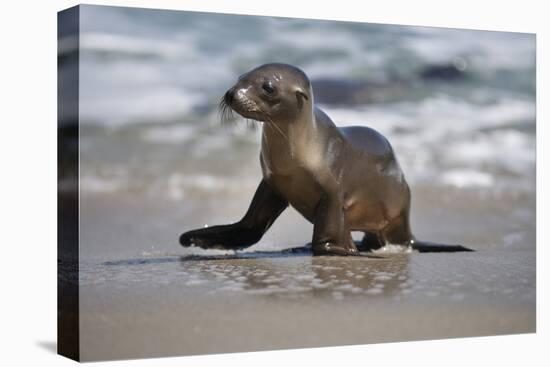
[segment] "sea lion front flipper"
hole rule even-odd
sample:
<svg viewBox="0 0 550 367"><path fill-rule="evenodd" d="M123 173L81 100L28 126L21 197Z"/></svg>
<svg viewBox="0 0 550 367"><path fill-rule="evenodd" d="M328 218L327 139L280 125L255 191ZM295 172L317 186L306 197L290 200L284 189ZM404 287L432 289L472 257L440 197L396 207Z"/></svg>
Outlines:
<svg viewBox="0 0 550 367"><path fill-rule="evenodd" d="M288 206L288 202L275 193L263 179L258 187L247 212L240 221L232 224L215 226L197 229L186 232L181 235L179 240L181 245L185 247L195 246L207 249L240 249L248 247L258 242L271 225L284 209Z"/></svg>

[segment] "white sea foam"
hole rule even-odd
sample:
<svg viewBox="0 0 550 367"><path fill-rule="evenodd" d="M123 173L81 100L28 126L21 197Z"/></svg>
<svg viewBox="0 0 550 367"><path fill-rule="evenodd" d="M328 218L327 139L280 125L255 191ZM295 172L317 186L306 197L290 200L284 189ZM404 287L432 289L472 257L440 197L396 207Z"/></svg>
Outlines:
<svg viewBox="0 0 550 367"><path fill-rule="evenodd" d="M495 182L494 173L498 171L507 171L522 176L534 174L535 154L534 135L515 129L504 127L512 123L523 124L528 128L534 121L535 107L532 101L503 98L490 105L477 105L443 96L434 96L419 103L401 102L379 106L352 108L336 108L329 106L322 106L339 126L362 125L374 128L386 136L390 140L403 167L409 178L428 177L432 175L443 183L455 186L490 186ZM432 171L435 161L440 167ZM441 176L441 170L446 171Z"/></svg>
<svg viewBox="0 0 550 367"><path fill-rule="evenodd" d="M166 121L191 112L193 107L205 98L201 94L194 95L180 88L165 86L158 87L150 86L148 92L144 93L143 91L124 88L119 88L116 98L104 98L107 96L96 95L83 88L81 100L81 113L83 120L97 122L108 125L121 125L130 122L134 123L138 122L145 123Z"/></svg>
<svg viewBox="0 0 550 367"><path fill-rule="evenodd" d="M468 131L475 129L500 126L512 122L520 120L532 120L535 115L535 105L533 100L507 98L503 97L490 104L476 105L460 99L441 94L436 95L418 102L407 101L368 106L341 108L343 107L322 106L340 126L368 124L383 129L390 129L398 126L420 128L427 125L432 129L453 132Z"/></svg>
<svg viewBox="0 0 550 367"><path fill-rule="evenodd" d="M386 244L386 245L378 249L373 251L373 253L378 254L396 254L411 253L412 249L409 247L404 246L396 244Z"/></svg>
<svg viewBox="0 0 550 367"><path fill-rule="evenodd" d="M404 46L414 51L425 60L431 62L448 62L454 56L462 56L467 58L479 68L490 69L528 67L532 65L534 60L535 38L527 34L461 30L414 27L410 29L422 36L408 38ZM516 47L510 48L511 41Z"/></svg>
<svg viewBox="0 0 550 367"><path fill-rule="evenodd" d="M108 178L97 176L87 175L80 178L80 189L85 192L107 193L111 192L115 192L119 190L124 189L126 185L124 180L120 178Z"/></svg>
<svg viewBox="0 0 550 367"><path fill-rule="evenodd" d="M443 173L441 179L441 181L445 184L462 188L463 187L479 186L482 187L489 187L493 185L495 180L492 175L482 172L473 170L465 169L454 169Z"/></svg>
<svg viewBox="0 0 550 367"><path fill-rule="evenodd" d="M98 51L116 53L124 53L131 54L135 56L146 55L156 55L164 57L175 57L187 53L193 49L194 40L191 36L184 42L180 42L176 43L171 40L165 40L156 38L138 37L120 34L96 32L81 33L80 42L80 46L83 51Z"/></svg>
<svg viewBox="0 0 550 367"><path fill-rule="evenodd" d="M507 129L494 131L490 133L476 136L466 140L451 141L443 153L448 163L481 167L489 165L502 168L515 173L519 175L531 173L534 167L535 161L535 151L534 138L515 130Z"/></svg>
<svg viewBox="0 0 550 367"><path fill-rule="evenodd" d="M193 175L177 173L172 173L149 182L145 182L141 180L132 179L127 175L113 175L109 176L88 174L81 177L80 182L80 188L83 192L104 193L112 193L131 189L136 190L140 190L145 186L148 194L154 197L164 197L171 200L181 200L186 197L187 193L197 194L198 193L237 193L241 191L243 187L252 188L257 184L257 180L237 178L228 178L224 176L218 176L203 174Z"/></svg>
<svg viewBox="0 0 550 367"><path fill-rule="evenodd" d="M156 143L165 143L180 144L190 140L194 138L197 130L197 126L186 124L178 124L180 125L163 126L159 126L147 128L143 133L142 136L145 141Z"/></svg>

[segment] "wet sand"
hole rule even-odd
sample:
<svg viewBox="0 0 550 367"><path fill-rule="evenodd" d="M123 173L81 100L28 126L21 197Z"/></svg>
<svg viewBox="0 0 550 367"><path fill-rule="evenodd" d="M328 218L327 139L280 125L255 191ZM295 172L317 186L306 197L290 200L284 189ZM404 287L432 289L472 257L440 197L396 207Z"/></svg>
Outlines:
<svg viewBox="0 0 550 367"><path fill-rule="evenodd" d="M531 195L442 188L416 187L413 192L413 227L419 238L469 245L477 252L448 254L378 253L379 258L312 257L307 254L282 254L282 248L304 245L311 235L311 225L294 213L285 213L258 245L238 254L178 248L176 241L179 232L202 223L224 223L245 210L253 188L245 187L239 195L223 195L224 206L215 205L219 197L194 198L178 205L146 198L82 194L82 204L82 255L80 281L81 355L83 360L117 359L310 347L535 332L535 246L534 199Z"/></svg>

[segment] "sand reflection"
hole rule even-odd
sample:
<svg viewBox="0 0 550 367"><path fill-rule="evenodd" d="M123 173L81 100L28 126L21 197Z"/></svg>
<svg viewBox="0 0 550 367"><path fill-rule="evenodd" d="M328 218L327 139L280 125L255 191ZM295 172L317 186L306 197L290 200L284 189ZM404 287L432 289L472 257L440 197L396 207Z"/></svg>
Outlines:
<svg viewBox="0 0 550 367"><path fill-rule="evenodd" d="M266 258L244 259L240 258L192 261L182 261L181 266L186 273L187 285L210 283L213 287L210 292L230 291L274 297L297 298L310 296L339 299L355 296L390 296L406 291L410 284L408 272L409 254L392 254L379 259L367 258L319 257L296 256L280 258Z"/></svg>

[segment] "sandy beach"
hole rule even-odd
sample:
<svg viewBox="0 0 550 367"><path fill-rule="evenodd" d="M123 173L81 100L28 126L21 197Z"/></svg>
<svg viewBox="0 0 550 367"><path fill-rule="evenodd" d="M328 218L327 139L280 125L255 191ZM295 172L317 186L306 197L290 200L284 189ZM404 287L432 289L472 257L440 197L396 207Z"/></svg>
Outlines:
<svg viewBox="0 0 550 367"><path fill-rule="evenodd" d="M425 188L417 190L412 222L419 237L450 242L460 241L477 250L472 253L434 254L379 252L376 258L311 257L307 254L287 254L277 249L301 245L299 238L307 239L311 234L311 226L289 210L257 246L238 254L178 248L176 241L178 228L197 226L206 215L206 209L187 216L174 215L167 206L152 201L130 202L125 207L122 200L83 196L84 219L91 225L83 230L83 238L94 235L93 228L101 231L105 248L83 247L80 278L81 356L83 360L115 359L312 347L535 332L535 242L532 198L503 196L497 200L480 192L446 191ZM236 197L224 198L228 212L244 204ZM163 242L136 242L142 234L167 239ZM106 214L121 221L105 222ZM172 207L181 214L183 208Z"/></svg>

